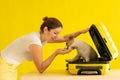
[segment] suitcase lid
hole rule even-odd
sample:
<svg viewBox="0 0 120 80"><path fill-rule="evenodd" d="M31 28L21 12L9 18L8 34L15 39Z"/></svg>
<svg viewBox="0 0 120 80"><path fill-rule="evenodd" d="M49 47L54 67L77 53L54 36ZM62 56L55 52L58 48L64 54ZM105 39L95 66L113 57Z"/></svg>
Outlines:
<svg viewBox="0 0 120 80"><path fill-rule="evenodd" d="M105 26L101 23L102 24L92 24L89 31L90 35L91 36L94 43L100 55L100 57L105 58L105 60L109 60L117 58L118 54L118 51L112 39Z"/></svg>

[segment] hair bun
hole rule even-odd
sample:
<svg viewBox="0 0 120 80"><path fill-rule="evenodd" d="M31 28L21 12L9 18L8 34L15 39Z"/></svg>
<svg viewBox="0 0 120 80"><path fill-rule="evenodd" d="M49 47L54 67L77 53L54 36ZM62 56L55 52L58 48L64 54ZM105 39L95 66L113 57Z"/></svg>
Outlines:
<svg viewBox="0 0 120 80"><path fill-rule="evenodd" d="M47 21L48 19L47 15L46 17L43 18L44 21Z"/></svg>

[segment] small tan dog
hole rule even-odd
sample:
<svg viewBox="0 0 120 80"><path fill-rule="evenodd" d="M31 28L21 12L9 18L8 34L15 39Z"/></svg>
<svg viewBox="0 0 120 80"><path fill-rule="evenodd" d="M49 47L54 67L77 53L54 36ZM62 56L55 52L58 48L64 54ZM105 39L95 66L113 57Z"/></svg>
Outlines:
<svg viewBox="0 0 120 80"><path fill-rule="evenodd" d="M77 50L77 54L74 58L70 60L65 60L68 62L72 62L76 61L81 58L82 58L84 63L85 62L93 61L97 60L97 55L95 50L89 45L88 44L81 40L75 40L73 37L69 37L69 38L66 42L67 49L74 50L72 49L76 49Z"/></svg>

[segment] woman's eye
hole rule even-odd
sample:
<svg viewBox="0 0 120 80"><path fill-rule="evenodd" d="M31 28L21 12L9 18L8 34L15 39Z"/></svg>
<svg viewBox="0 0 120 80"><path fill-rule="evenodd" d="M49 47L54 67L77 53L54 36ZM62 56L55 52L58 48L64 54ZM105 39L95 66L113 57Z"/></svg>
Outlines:
<svg viewBox="0 0 120 80"><path fill-rule="evenodd" d="M57 34L55 31L54 34Z"/></svg>

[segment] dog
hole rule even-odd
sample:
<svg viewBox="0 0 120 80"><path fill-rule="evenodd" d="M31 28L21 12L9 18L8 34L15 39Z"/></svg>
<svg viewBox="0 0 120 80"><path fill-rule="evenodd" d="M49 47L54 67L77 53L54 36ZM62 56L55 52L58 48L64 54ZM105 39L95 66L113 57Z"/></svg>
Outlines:
<svg viewBox="0 0 120 80"><path fill-rule="evenodd" d="M85 42L81 40L74 39L73 37L69 37L69 38L66 42L67 49L72 49L70 50L76 49L77 50L77 54L73 59L67 60L65 61L70 62L74 62L80 59L81 57L83 60L83 62L88 62L97 60L98 57L96 52L90 45Z"/></svg>

